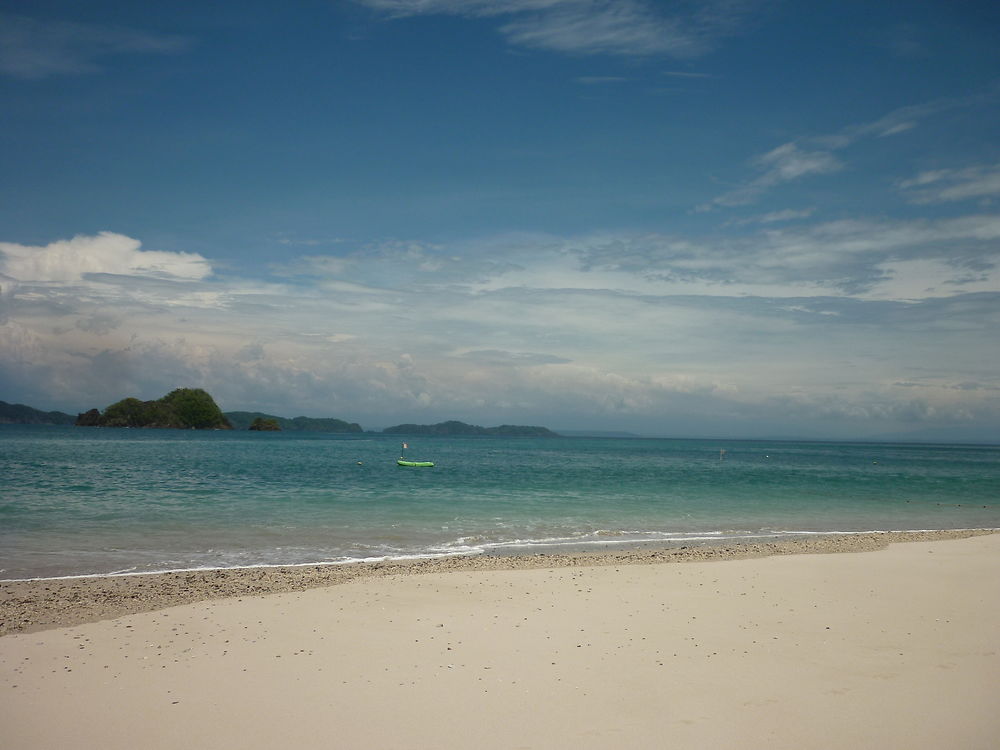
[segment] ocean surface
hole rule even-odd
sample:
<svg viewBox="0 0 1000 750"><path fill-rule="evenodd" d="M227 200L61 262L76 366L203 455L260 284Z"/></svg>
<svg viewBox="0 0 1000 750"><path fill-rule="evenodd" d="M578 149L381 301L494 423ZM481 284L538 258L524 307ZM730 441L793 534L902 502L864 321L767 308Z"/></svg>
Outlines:
<svg viewBox="0 0 1000 750"><path fill-rule="evenodd" d="M505 439L501 438L410 438L407 459L436 461L435 468L399 468L400 438L377 435L176 431L0 425L0 579L286 564L341 563L348 561L450 555L545 553L641 544L684 545L797 537L820 533L1000 527L1000 446L596 438Z"/></svg>

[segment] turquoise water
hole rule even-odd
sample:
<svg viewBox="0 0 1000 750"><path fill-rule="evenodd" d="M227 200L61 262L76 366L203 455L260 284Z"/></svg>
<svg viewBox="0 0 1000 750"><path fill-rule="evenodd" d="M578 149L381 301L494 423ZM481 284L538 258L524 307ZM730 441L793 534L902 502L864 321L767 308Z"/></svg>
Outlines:
<svg viewBox="0 0 1000 750"><path fill-rule="evenodd" d="M783 537L826 532L1000 527L1000 446L969 446L637 439L410 439L407 458L435 460L435 468L397 468L400 439L373 435L346 436L293 433L212 432L0 426L0 579L276 564L299 564L427 555L544 552L651 541L673 544Z"/></svg>

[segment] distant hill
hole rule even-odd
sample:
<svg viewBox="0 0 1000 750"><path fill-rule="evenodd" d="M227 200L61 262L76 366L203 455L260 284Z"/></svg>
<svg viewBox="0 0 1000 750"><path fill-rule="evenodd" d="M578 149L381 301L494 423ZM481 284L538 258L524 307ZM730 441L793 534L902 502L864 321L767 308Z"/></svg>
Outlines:
<svg viewBox="0 0 1000 750"><path fill-rule="evenodd" d="M338 433L359 433L363 431L359 424L351 423L335 418L312 418L300 416L291 419L258 412L233 411L224 413L226 417L236 430L248 430L256 420L267 421L272 421L277 424L281 431L296 431Z"/></svg>
<svg viewBox="0 0 1000 750"><path fill-rule="evenodd" d="M181 388L175 390L158 400L144 401L134 398L126 398L107 407L103 412L93 409L78 416L74 424L79 426L197 429L232 429L231 425L210 395L202 389Z"/></svg>
<svg viewBox="0 0 1000 750"><path fill-rule="evenodd" d="M76 418L72 415L57 411L46 412L21 404L10 404L0 400L0 424L34 424L57 425L70 425L74 423Z"/></svg>
<svg viewBox="0 0 1000 750"><path fill-rule="evenodd" d="M431 425L403 424L386 428L382 432L386 434L428 436L488 436L511 437L558 437L558 435L545 427L535 426L527 426L505 425L487 428L455 421L448 421Z"/></svg>

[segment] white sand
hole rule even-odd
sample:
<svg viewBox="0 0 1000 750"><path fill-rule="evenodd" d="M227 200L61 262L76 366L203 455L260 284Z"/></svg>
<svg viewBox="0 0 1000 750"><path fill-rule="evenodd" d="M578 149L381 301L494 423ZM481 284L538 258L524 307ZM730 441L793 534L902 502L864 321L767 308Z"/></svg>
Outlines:
<svg viewBox="0 0 1000 750"><path fill-rule="evenodd" d="M198 603L91 624L0 638L0 748L375 748L574 748L995 748L1000 746L1000 534L959 540L896 544L882 551L853 554L801 555L708 563L442 573L369 579L296 593Z"/></svg>

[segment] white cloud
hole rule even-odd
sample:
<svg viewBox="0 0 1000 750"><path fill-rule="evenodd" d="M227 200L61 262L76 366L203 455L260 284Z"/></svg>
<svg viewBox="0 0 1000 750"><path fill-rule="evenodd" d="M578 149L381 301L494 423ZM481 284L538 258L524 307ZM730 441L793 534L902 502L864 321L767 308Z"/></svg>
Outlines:
<svg viewBox="0 0 1000 750"><path fill-rule="evenodd" d="M755 161L756 165L765 169L765 173L755 181L765 187L799 178L811 174L823 174L839 170L843 166L828 152L818 151L806 152L793 143L786 143L759 157Z"/></svg>
<svg viewBox="0 0 1000 750"><path fill-rule="evenodd" d="M522 46L568 53L634 55L667 54L677 57L689 57L704 53L706 46L705 41L693 29L685 28L681 20L659 16L643 3L625 1L616 3L564 3L545 12L513 20L500 29L514 43Z"/></svg>
<svg viewBox="0 0 1000 750"><path fill-rule="evenodd" d="M428 14L445 14L472 17L510 17L499 28L511 43L526 47L575 54L605 54L630 56L663 55L684 58L701 55L712 49L719 40L737 32L751 3L728 0L703 0L681 12L666 13L661 5L649 0L355 0L394 17Z"/></svg>
<svg viewBox="0 0 1000 750"><path fill-rule="evenodd" d="M749 217L733 221L732 223L737 225L756 224L766 224L779 223L807 219L815 212L815 208L811 207L810 208L798 210L794 209L787 209Z"/></svg>
<svg viewBox="0 0 1000 750"><path fill-rule="evenodd" d="M459 354L462 358L479 363L493 365L526 366L535 366L567 363L571 360L549 354L526 352L512 352L493 349L488 350L472 350Z"/></svg>
<svg viewBox="0 0 1000 750"><path fill-rule="evenodd" d="M18 280L4 274L0 273L0 300L11 297L18 286Z"/></svg>
<svg viewBox="0 0 1000 750"><path fill-rule="evenodd" d="M936 296L951 296L957 293L1000 292L1000 275L993 269L971 273L940 258L919 258L907 260L890 260L878 266L885 274L885 279L870 293L871 297L889 299L919 299Z"/></svg>
<svg viewBox="0 0 1000 750"><path fill-rule="evenodd" d="M39 79L54 75L93 73L102 70L98 60L121 54L158 54L179 52L188 47L189 41L179 36L158 35L121 27L111 27L62 21L41 21L18 15L0 13L0 73L23 79Z"/></svg>
<svg viewBox="0 0 1000 750"><path fill-rule="evenodd" d="M916 266L907 262L933 259L937 265L926 266L919 275L938 269L927 285L937 296L993 290L998 282L1000 215L982 214L935 220L858 219L816 223L807 221L810 210L774 212L751 219L761 229L746 235L697 239L654 233L607 232L570 237L543 235L513 235L443 246L396 243L337 256L328 264L322 256L311 256L307 266L314 288L330 291L338 301L372 310L391 308L397 300L425 294L442 303L442 310L472 295L487 295L511 289L553 294L616 292L638 295L708 295L715 297L746 295L779 298L825 295L905 300L932 294L914 295L916 280L894 283L892 279L916 279ZM495 314L480 296L468 319Z"/></svg>
<svg viewBox="0 0 1000 750"><path fill-rule="evenodd" d="M995 93L989 91L984 94L952 99L941 99L896 109L873 121L848 126L829 134L798 138L753 159L748 163L761 174L740 186L696 207L695 211L704 212L720 207L742 206L753 203L774 187L811 175L830 174L841 170L845 165L832 152L845 149L866 138L884 138L911 131L922 120L948 110L973 105L994 97ZM934 200L958 200L977 195L992 195L997 191L993 173L985 171L972 175L965 175L967 182L953 185L947 195L931 192L919 194L914 201L927 202ZM963 176L953 175L957 182L961 182Z"/></svg>
<svg viewBox="0 0 1000 750"><path fill-rule="evenodd" d="M917 203L951 202L975 199L991 199L1000 196L1000 164L967 167L963 169L944 169L922 172L913 178L899 182L899 187L906 191L911 201Z"/></svg>
<svg viewBox="0 0 1000 750"><path fill-rule="evenodd" d="M706 211L718 206L737 206L752 203L765 192L778 185L797 180L810 175L827 174L841 170L843 165L831 152L818 150L806 151L794 143L789 142L753 159L751 163L760 173L757 177L739 188L728 192L699 207L699 211Z"/></svg>
<svg viewBox="0 0 1000 750"><path fill-rule="evenodd" d="M7 277L5 299L66 299L71 293L122 304L219 309L304 309L317 305L355 316L406 315L408 308L435 319L460 309L463 322L480 321L487 326L499 310L491 309L486 296L510 290L555 295L613 292L634 295L684 295L790 297L825 295L894 299L949 295L998 289L1000 214L975 214L937 221L864 219L782 226L781 222L808 218L809 210L776 212L756 218L762 229L749 235L695 240L680 236L618 232L566 237L520 235L442 246L397 241L334 256L309 255L287 264L288 281L282 285L215 276L209 261L197 254L142 250L138 240L110 232L37 246L0 243L0 272ZM472 345L470 349L520 349ZM588 319L586 311L573 309L573 315ZM917 294L918 284L935 291ZM74 284L80 291L59 290ZM350 329L324 333L351 334Z"/></svg>
<svg viewBox="0 0 1000 750"><path fill-rule="evenodd" d="M593 235L567 241L562 252L494 280L492 285L529 282L537 267L546 267L546 277L557 279L563 287L619 289L635 294L750 295L765 297L850 296L875 299L910 299L985 291L1000 291L1000 249L995 244L1000 235L1000 215L984 214L932 221L849 220L783 227L765 225L764 230L748 236L695 241L664 235ZM916 265L914 261L934 261L927 265ZM555 274L552 263L560 263Z"/></svg>
<svg viewBox="0 0 1000 750"><path fill-rule="evenodd" d="M102 232L95 236L78 235L68 240L59 240L44 246L32 246L0 241L0 272L21 282L73 282L82 280L87 274L113 274L161 279L196 280L204 279L213 272L208 261L198 254L142 250L140 242L127 236L110 232Z"/></svg>
<svg viewBox="0 0 1000 750"><path fill-rule="evenodd" d="M657 235L602 234L568 238L526 235L444 246L397 242L338 256L334 264L312 255L300 268L309 272L280 284L193 272L187 280L91 272L62 260L46 273L34 272L4 299L8 325L0 325L0 385L21 400L53 408L80 409L105 405L128 394L150 399L184 383L207 387L226 409L257 408L274 413L340 416L369 426L453 418L492 424L525 420L569 427L568 417L627 428L686 420L699 430L745 418L752 428L782 394L794 394L794 419L877 423L906 414L911 397L895 386L872 397L872 384L916 381L931 349L947 372L925 382L982 383L985 387L919 396L939 416L978 404L985 412L1000 354L968 342L987 339L998 323L988 312L999 288L993 268L1000 217L985 215L933 222L837 222L768 230L718 243ZM135 274L137 241L120 237L123 269ZM704 426L692 421L696 412L707 416ZM406 273L392 274L406 258Z"/></svg>
<svg viewBox="0 0 1000 750"><path fill-rule="evenodd" d="M923 120L949 110L970 105L980 100L979 95L962 98L944 98L898 108L873 121L846 127L838 135L847 141L847 145L865 137L883 138L906 132L916 127Z"/></svg>
<svg viewBox="0 0 1000 750"><path fill-rule="evenodd" d="M491 16L530 11L544 10L552 7L570 4L583 5L589 4L590 0L359 0L364 4L399 17L426 14L449 14L473 16Z"/></svg>
<svg viewBox="0 0 1000 750"><path fill-rule="evenodd" d="M982 215L935 221L919 220L901 221L851 220L825 223L803 229L768 232L757 246L761 264L775 274L789 280L814 281L825 287L868 298L889 299L912 299L980 291L1000 291L1000 275L996 267L1000 260L1000 251L993 242L1000 234L1000 216ZM979 270L975 278L969 277L968 268Z"/></svg>

